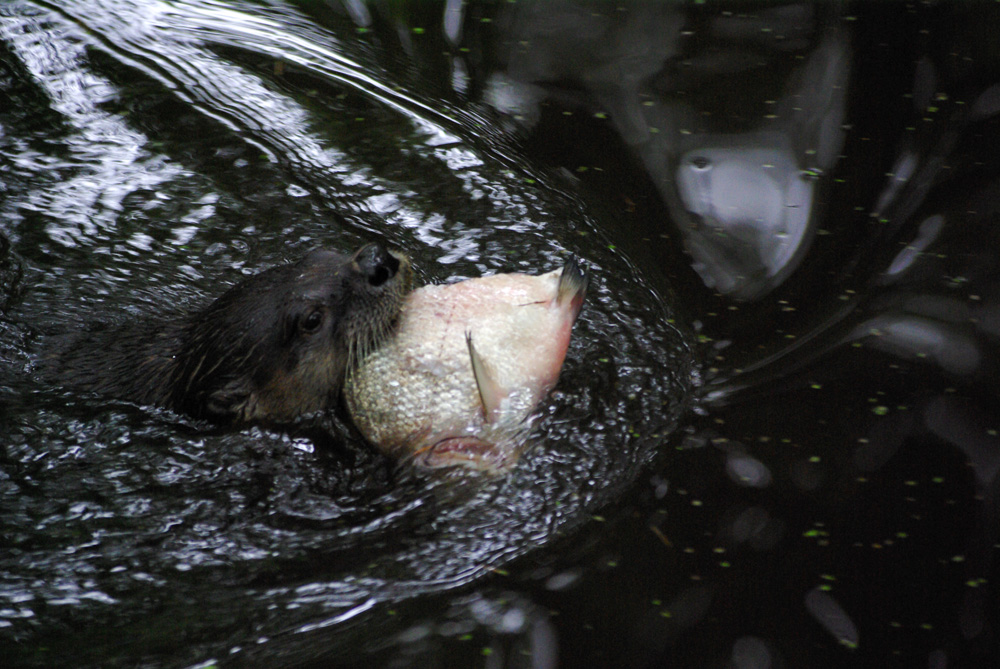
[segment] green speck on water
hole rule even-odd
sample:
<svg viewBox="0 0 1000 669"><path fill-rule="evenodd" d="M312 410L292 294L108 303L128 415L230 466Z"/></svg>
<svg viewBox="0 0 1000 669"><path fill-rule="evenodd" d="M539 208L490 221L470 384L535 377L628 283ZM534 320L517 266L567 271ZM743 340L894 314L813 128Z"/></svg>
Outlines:
<svg viewBox="0 0 1000 669"><path fill-rule="evenodd" d="M425 31L425 29L421 27L414 27L411 29L414 34L423 34Z"/></svg>
<svg viewBox="0 0 1000 669"><path fill-rule="evenodd" d="M462 641L467 641L472 640L473 636L472 635L467 633L462 635L457 638L457 640Z"/></svg>
<svg viewBox="0 0 1000 669"><path fill-rule="evenodd" d="M483 656L490 656L493 652L492 648L488 647L484 647L481 652Z"/></svg>
<svg viewBox="0 0 1000 669"><path fill-rule="evenodd" d="M607 118L607 114L602 112L594 113L594 117L598 119L605 119Z"/></svg>
<svg viewBox="0 0 1000 669"><path fill-rule="evenodd" d="M604 522L607 520L602 516L598 515L594 515L593 514L592 519L598 522Z"/></svg>
<svg viewBox="0 0 1000 669"><path fill-rule="evenodd" d="M872 408L872 412L876 415L881 416L886 416L889 412L889 408L882 405L880 405Z"/></svg>

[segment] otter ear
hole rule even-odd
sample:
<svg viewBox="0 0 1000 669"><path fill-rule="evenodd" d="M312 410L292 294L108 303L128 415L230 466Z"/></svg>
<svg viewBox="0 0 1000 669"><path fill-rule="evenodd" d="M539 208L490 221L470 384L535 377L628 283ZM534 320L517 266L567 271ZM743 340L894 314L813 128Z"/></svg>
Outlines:
<svg viewBox="0 0 1000 669"><path fill-rule="evenodd" d="M246 420L252 391L249 384L245 381L235 379L208 394L205 405L206 411L212 416L231 421Z"/></svg>

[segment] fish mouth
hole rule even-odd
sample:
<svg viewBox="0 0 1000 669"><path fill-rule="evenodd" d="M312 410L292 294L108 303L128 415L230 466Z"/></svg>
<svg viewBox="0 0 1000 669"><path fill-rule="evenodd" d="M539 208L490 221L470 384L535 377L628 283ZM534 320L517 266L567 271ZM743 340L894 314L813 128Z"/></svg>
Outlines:
<svg viewBox="0 0 1000 669"><path fill-rule="evenodd" d="M426 469L439 469L459 467L486 473L499 474L510 470L517 460L517 449L503 446L472 436L446 437L414 453L415 462Z"/></svg>

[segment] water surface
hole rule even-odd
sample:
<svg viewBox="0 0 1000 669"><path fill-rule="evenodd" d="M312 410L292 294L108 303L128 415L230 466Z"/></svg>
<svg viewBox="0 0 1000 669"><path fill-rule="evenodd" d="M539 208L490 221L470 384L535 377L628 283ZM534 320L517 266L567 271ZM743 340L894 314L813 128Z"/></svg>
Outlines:
<svg viewBox="0 0 1000 669"><path fill-rule="evenodd" d="M996 11L982 3L950 7L776 3L752 12L730 4L478 3L15 2L0 7L0 232L0 308L0 518L0 644L18 666L250 664L256 666L351 664L493 666L969 666L996 658L997 443L997 94ZM120 399L86 397L40 383L33 364L48 335L76 327L202 304L239 278L323 245L346 251L375 238L409 252L422 282L441 282L498 271L548 271L574 252L590 266L594 280L556 392L543 406L531 449L509 478L461 485L432 483L376 455L337 414L286 431L218 429Z"/></svg>

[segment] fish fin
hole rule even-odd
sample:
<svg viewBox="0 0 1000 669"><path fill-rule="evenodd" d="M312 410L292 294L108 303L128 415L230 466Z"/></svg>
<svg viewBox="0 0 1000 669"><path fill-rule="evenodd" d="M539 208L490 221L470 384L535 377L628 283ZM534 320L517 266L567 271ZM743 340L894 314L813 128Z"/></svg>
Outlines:
<svg viewBox="0 0 1000 669"><path fill-rule="evenodd" d="M466 339L473 373L483 407L485 422L490 423L499 415L502 401L506 395L497 381L495 371L478 353L473 343L471 331L466 331Z"/></svg>
<svg viewBox="0 0 1000 669"><path fill-rule="evenodd" d="M589 283L589 273L586 268L582 266L577 258L571 255L561 272L558 283L556 303L561 307L568 307L575 318L581 308Z"/></svg>

